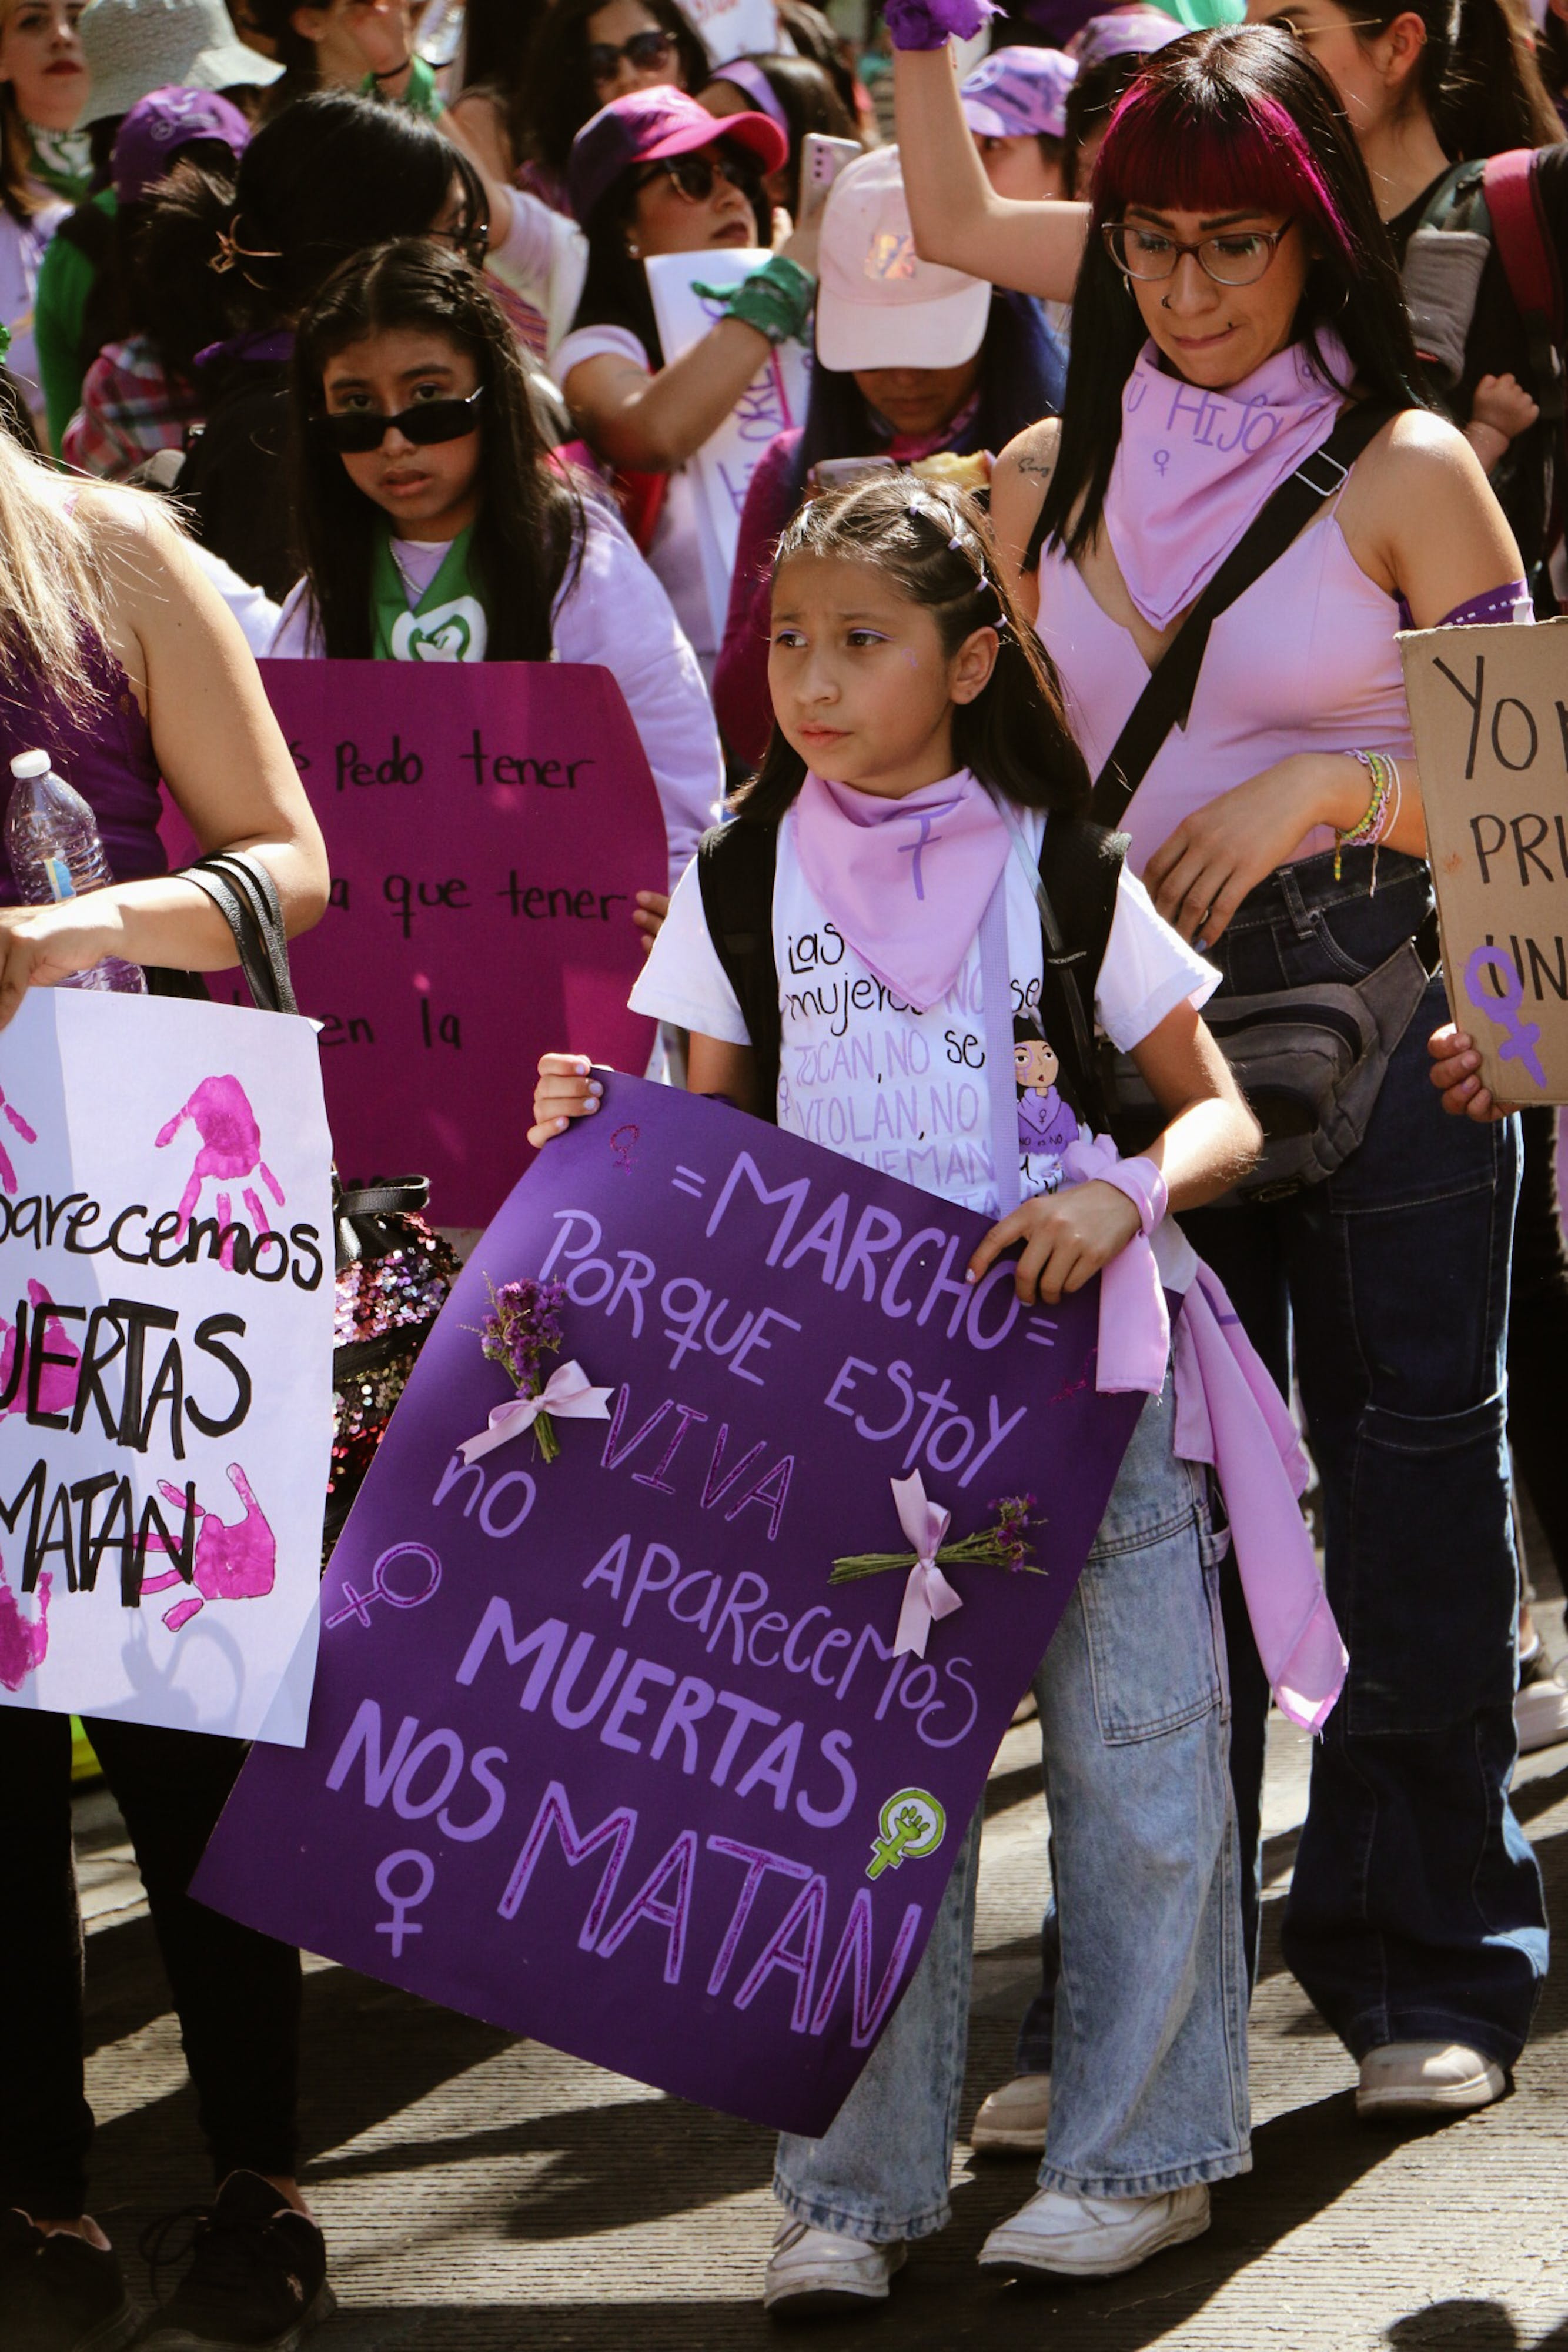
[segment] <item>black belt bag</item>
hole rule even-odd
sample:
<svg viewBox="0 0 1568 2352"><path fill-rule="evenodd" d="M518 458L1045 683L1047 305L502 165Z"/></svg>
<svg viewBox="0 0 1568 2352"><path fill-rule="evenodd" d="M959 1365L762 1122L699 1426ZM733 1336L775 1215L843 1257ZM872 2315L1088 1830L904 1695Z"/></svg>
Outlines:
<svg viewBox="0 0 1568 2352"><path fill-rule="evenodd" d="M1204 1016L1264 1132L1263 1155L1246 1179L1211 1205L1230 1206L1280 1198L1330 1176L1362 1143L1388 1066L1417 1010L1429 977L1413 939L1358 983L1326 982L1249 995L1222 996L1210 1001ZM1117 1055L1111 1063L1106 1090L1115 1103L1113 1129L1123 1151L1145 1150L1166 1119L1129 1055Z"/></svg>
<svg viewBox="0 0 1568 2352"><path fill-rule="evenodd" d="M1359 983L1325 983L1212 1000L1204 1015L1265 1134L1265 1151L1250 1175L1214 1206L1277 1198L1330 1176L1362 1142L1391 1056L1406 1031L1428 982L1425 962L1412 939ZM1270 497L1197 603L1150 677L1092 790L1092 813L1098 823L1115 829L1172 727L1186 724L1210 629L1220 614L1276 562L1346 478L1350 467L1395 411L1365 402L1343 411L1330 436ZM1108 1056L1104 1081L1116 1139L1124 1152L1143 1150L1166 1122L1130 1055Z"/></svg>

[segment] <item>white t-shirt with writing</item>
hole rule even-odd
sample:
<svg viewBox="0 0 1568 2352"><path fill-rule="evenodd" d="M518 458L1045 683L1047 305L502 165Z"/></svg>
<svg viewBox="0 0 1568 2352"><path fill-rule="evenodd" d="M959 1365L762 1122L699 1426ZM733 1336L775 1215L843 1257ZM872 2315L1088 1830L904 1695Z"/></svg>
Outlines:
<svg viewBox="0 0 1568 2352"><path fill-rule="evenodd" d="M772 913L774 949L780 983L782 1049L778 1107L779 1127L988 1217L998 1213L977 939L946 996L922 1013L898 1000L843 940L800 868L792 809L780 825ZM1118 1050L1132 1050L1184 1001L1200 1008L1218 984L1218 975L1157 913L1142 884L1124 869L1094 999L1098 1024ZM1043 944L1030 876L1019 856L1009 853L1005 890L1010 989L1009 1028L1019 1015L1037 1031L1018 1079L1019 1169L1025 1195L1055 1189L1061 1180L1061 1154L1080 1129L1075 1114L1053 1084L1056 1040L1038 1037ZM695 864L685 875L630 1003L634 1010L730 1044L748 1043L746 1021L708 934ZM1038 856L1045 820L1036 812L1015 812L1030 865Z"/></svg>

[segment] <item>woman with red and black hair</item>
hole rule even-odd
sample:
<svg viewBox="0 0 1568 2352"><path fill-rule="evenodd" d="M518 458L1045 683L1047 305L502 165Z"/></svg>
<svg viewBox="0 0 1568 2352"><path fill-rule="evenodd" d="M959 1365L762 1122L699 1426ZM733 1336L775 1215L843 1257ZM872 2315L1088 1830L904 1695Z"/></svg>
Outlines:
<svg viewBox="0 0 1568 2352"><path fill-rule="evenodd" d="M1214 621L1186 723L1167 732L1124 807L1133 862L1162 911L1222 970L1217 999L1362 981L1427 948L1434 902L1396 630L1528 614L1519 551L1468 443L1424 405L1398 278L1352 126L1301 41L1261 26L1188 36L1153 61L1113 119L1095 176L1063 415L1012 445L993 495L998 534L1039 577L1039 631L1061 670L1079 740L1096 775L1189 611L1272 493L1338 432L1350 470L1319 460L1334 489L1300 536ZM1346 1691L1313 1754L1311 1802L1284 1918L1286 1960L1358 2063L1364 2116L1431 2117L1497 2098L1526 2037L1547 1954L1539 1872L1510 1806L1518 1574L1510 1508L1502 1360L1518 1146L1513 1129L1444 1120L1426 1078L1426 1039L1446 1013L1436 976L1406 1013L1360 1143L1324 1181L1184 1221L1282 1386L1295 1369L1323 1491L1328 1595L1352 1651ZM1228 1608L1234 1772L1244 1841L1255 1856L1267 1697L1239 1610ZM1037 2010L1021 2071L1050 2073L1050 2020ZM900 68L936 105L943 59L911 56Z"/></svg>

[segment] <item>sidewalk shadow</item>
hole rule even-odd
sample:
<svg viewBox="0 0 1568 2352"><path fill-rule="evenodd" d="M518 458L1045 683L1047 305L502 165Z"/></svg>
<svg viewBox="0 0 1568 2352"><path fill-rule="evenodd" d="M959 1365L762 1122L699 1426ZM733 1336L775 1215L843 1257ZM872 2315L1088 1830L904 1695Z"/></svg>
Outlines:
<svg viewBox="0 0 1568 2352"><path fill-rule="evenodd" d="M1562 2322L1531 2348L1520 2335L1513 2318L1504 2307L1490 2300L1454 2300L1430 2305L1398 2321L1386 2330L1385 2340L1394 2352L1568 2352L1568 2318Z"/></svg>

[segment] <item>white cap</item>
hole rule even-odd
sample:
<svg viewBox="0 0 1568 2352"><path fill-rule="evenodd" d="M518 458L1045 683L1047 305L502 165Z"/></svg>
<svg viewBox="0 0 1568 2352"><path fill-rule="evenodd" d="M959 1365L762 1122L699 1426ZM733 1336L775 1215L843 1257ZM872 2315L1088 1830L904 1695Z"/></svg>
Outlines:
<svg viewBox="0 0 1568 2352"><path fill-rule="evenodd" d="M42 750L32 750L16 755L11 759L10 767L12 775L18 780L27 780L50 773L51 763L49 755Z"/></svg>
<svg viewBox="0 0 1568 2352"><path fill-rule="evenodd" d="M836 372L902 367L939 368L959 364L975 355L985 337L992 293L990 285L966 273L922 259L915 250L896 146L883 146L855 160L834 180L827 199L821 235L816 331L817 358Z"/></svg>

